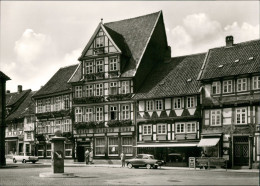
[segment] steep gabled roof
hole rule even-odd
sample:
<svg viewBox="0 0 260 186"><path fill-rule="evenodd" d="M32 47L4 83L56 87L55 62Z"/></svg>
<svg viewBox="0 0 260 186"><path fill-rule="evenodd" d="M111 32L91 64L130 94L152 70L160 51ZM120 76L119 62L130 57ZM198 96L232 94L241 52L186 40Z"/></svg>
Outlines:
<svg viewBox="0 0 260 186"><path fill-rule="evenodd" d="M243 75L241 74L255 73L259 72L260 68L260 40L254 40L250 41L236 44L230 47L222 47L210 49L208 52L208 56L205 62L205 66L202 70L200 80L203 80L228 76ZM253 59L249 58L253 57Z"/></svg>
<svg viewBox="0 0 260 186"><path fill-rule="evenodd" d="M8 80L12 80L10 78L1 71L0 72L0 79Z"/></svg>
<svg viewBox="0 0 260 186"><path fill-rule="evenodd" d="M7 93L6 96L6 106L8 107L14 105L26 96L31 90L30 89L28 90L24 90L21 92Z"/></svg>
<svg viewBox="0 0 260 186"><path fill-rule="evenodd" d="M205 57L205 53L197 54L185 56L175 57L168 62L161 63L154 67L153 69L142 85L140 91L139 89L133 99L146 99L166 97L175 96L185 95L198 94L199 92L200 84L196 79L203 63Z"/></svg>
<svg viewBox="0 0 260 186"><path fill-rule="evenodd" d="M61 92L70 90L71 85L67 83L70 78L76 69L78 65L71 65L73 66L64 67L59 69L45 85L36 93L35 93L33 97L46 96L50 94L59 93L63 93Z"/></svg>
<svg viewBox="0 0 260 186"><path fill-rule="evenodd" d="M35 105L33 101L32 100L32 96L37 92L35 91L31 92L28 95L20 105L17 109L16 111L15 111L6 118L7 123L9 121L11 121L17 119L21 119L28 115L34 114L35 112Z"/></svg>

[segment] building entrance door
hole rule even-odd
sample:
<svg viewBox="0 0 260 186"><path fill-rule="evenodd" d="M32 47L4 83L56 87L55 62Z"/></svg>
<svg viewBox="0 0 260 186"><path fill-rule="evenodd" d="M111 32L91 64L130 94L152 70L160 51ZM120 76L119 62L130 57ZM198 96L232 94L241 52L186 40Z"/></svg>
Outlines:
<svg viewBox="0 0 260 186"><path fill-rule="evenodd" d="M237 166L248 166L249 164L249 143L248 136L245 136L241 137L234 137L234 165Z"/></svg>
<svg viewBox="0 0 260 186"><path fill-rule="evenodd" d="M84 146L77 146L77 154L78 162L84 162L85 160L85 150Z"/></svg>

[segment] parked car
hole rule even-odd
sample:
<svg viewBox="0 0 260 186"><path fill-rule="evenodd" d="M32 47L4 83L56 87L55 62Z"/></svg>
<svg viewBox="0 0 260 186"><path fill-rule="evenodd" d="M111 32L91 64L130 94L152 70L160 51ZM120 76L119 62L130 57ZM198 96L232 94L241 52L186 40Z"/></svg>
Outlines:
<svg viewBox="0 0 260 186"><path fill-rule="evenodd" d="M39 160L37 156L32 156L28 154L27 155L23 153L18 154L20 155L13 155L13 162L16 163L17 161L21 161L23 163L30 162L34 163L38 161Z"/></svg>
<svg viewBox="0 0 260 186"><path fill-rule="evenodd" d="M148 169L154 168L155 169L159 167L157 166L161 166L165 163L164 162L163 160L159 160L155 159L153 155L149 154L138 154L135 158L126 160L127 167L129 168L136 167L134 168L142 167L146 167Z"/></svg>

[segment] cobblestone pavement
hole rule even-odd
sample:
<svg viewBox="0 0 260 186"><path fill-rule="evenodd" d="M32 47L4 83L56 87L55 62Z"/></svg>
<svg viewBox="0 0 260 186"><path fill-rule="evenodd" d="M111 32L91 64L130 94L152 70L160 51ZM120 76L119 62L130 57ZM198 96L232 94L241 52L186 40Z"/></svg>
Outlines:
<svg viewBox="0 0 260 186"><path fill-rule="evenodd" d="M216 171L180 169L167 169L163 168L159 169L133 169L114 167L97 167L91 166L69 167L65 167L65 172L73 173L77 176L74 178L40 178L38 173L51 172L51 168L50 165L38 164L26 164L18 163L16 168L12 168L0 169L0 186L11 185L130 185L128 184L135 185L259 185L259 172L248 172Z"/></svg>

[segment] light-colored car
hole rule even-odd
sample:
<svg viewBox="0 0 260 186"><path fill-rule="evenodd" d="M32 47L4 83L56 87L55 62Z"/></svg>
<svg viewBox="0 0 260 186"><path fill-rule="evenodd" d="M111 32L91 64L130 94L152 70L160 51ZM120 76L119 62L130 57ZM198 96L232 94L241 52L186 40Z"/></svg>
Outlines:
<svg viewBox="0 0 260 186"><path fill-rule="evenodd" d="M21 161L23 163L30 162L34 163L38 161L39 160L37 156L32 156L27 154L27 155L23 153L20 153L20 155L13 155L13 162L15 163L19 161Z"/></svg>
<svg viewBox="0 0 260 186"><path fill-rule="evenodd" d="M134 168L142 167L146 167L148 169L154 168L155 169L164 164L164 162L163 160L159 160L155 159L153 155L149 154L138 154L135 158L127 160L126 161L127 167L129 168L136 167Z"/></svg>

